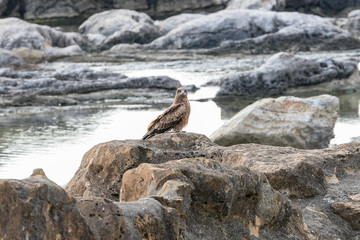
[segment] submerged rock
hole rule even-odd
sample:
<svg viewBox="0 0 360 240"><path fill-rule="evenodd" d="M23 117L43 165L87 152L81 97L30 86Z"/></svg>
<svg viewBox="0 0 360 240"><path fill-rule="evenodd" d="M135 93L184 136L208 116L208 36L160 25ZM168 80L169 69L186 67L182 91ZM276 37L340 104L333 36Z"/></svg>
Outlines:
<svg viewBox="0 0 360 240"><path fill-rule="evenodd" d="M35 172L32 176L23 180L4 180L0 179L0 202L1 206L0 211L0 239L95 239L89 227L79 212L76 206L76 200L70 196L60 187L46 178L45 174Z"/></svg>
<svg viewBox="0 0 360 240"><path fill-rule="evenodd" d="M360 41L354 38L347 32L335 26L321 17L292 12L280 12L249 10L225 10L192 20L178 26L163 36L145 46L149 49L188 49L217 48L216 51L229 51L232 53L235 51L250 53L262 53L289 50L327 50L352 49L360 47Z"/></svg>
<svg viewBox="0 0 360 240"><path fill-rule="evenodd" d="M357 61L356 59L340 59L336 60L327 58L323 59L313 60L295 56L288 53L277 53L267 60L266 63L257 69L252 71L248 71L223 77L220 81L220 89L217 94L217 97L229 95L244 96L268 96L281 94L290 88L313 85L337 79L345 79L351 76L356 69Z"/></svg>
<svg viewBox="0 0 360 240"><path fill-rule="evenodd" d="M122 43L137 43L142 44L150 42L160 35L158 29L154 24L152 19L146 14L130 10L121 9L119 10L111 10L95 14L86 20L79 28L80 33L96 46L105 49L111 48L114 45Z"/></svg>
<svg viewBox="0 0 360 240"><path fill-rule="evenodd" d="M339 110L339 98L327 95L322 95L316 97L306 98L288 97L270 98L262 99L246 107L238 113L213 133L210 137L215 143L226 146L242 143L256 143L279 146L290 146L300 148L324 148L328 147L330 141L334 136L333 130Z"/></svg>

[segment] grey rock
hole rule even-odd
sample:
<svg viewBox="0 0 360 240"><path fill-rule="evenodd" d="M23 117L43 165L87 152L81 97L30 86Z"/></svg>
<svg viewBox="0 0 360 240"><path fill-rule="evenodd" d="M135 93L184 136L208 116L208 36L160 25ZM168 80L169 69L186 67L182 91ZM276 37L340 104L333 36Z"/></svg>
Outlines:
<svg viewBox="0 0 360 240"><path fill-rule="evenodd" d="M179 81L166 76L157 76L134 78L129 78L123 74L106 71L96 71L86 66L79 66L75 65L56 72L48 71L15 71L9 68L0 69L0 82L4 88L1 89L0 102L0 106L16 106L39 105L65 105L76 104L79 102L93 100L103 100L107 98L125 99L131 96L150 98L154 97L158 98L167 93L171 92L181 86ZM156 93L150 93L149 89L151 89ZM111 91L118 90L115 92Z"/></svg>
<svg viewBox="0 0 360 240"><path fill-rule="evenodd" d="M159 36L159 33L157 28L150 17L144 13L140 13L135 11L129 10L121 9L119 10L111 10L95 14L86 20L79 28L79 32L89 39L94 45L102 48L107 49L114 45L121 43L138 43L142 44L150 42Z"/></svg>
<svg viewBox="0 0 360 240"><path fill-rule="evenodd" d="M348 21L346 26L349 32L353 33L355 36L359 36L360 34L360 11L359 9L351 11L348 15Z"/></svg>
<svg viewBox="0 0 360 240"><path fill-rule="evenodd" d="M339 98L328 95L321 95L316 97L306 98L289 97L269 98L262 99L248 106L239 112L213 133L210 137L215 143L226 146L244 143L255 143L279 146L289 146L308 149L311 148L327 148L334 135L333 131L339 110Z"/></svg>
<svg viewBox="0 0 360 240"><path fill-rule="evenodd" d="M78 47L77 42L79 42L79 36L67 34L49 27L31 23L15 18L7 18L3 19L0 19L0 25L2 26L0 29L0 47L8 50L21 49L17 53L23 56L24 61L28 60L30 63L34 63L45 60L53 60L62 57L67 56L82 55L82 50Z"/></svg>
<svg viewBox="0 0 360 240"><path fill-rule="evenodd" d="M164 19L166 20L161 21L156 25L158 25L160 34L163 35L167 34L169 32L180 25L195 19L206 16L207 15L201 14L196 14L184 13L182 14L177 15Z"/></svg>
<svg viewBox="0 0 360 240"><path fill-rule="evenodd" d="M8 50L2 49L0 47L0 67L19 67L25 64L24 60L18 55Z"/></svg>
<svg viewBox="0 0 360 240"><path fill-rule="evenodd" d="M4 19L0 19L0 25L2 26L0 29L0 48L4 48L10 50L21 47L25 47L30 49L34 49L41 50L46 46L50 46L57 47L61 48L76 44L76 42L70 37L62 32L52 29L51 27L34 24L15 18L6 18Z"/></svg>
<svg viewBox="0 0 360 240"><path fill-rule="evenodd" d="M7 17L20 17L26 19L38 19L61 18L86 17L90 14L101 12L105 10L118 9L129 9L144 12L159 19L164 19L164 18L185 12L214 12L225 8L228 0L185 0L180 2L175 0L158 1L136 0L119 0L107 1L85 0L70 0L72 1L50 0L46 1L40 0L26 0L22 1L18 0L13 0L11 1L5 0L0 1L0 16Z"/></svg>
<svg viewBox="0 0 360 240"><path fill-rule="evenodd" d="M284 11L286 4L286 0L255 0L257 1L251 0L231 0L227 5L227 9L255 9L260 10L258 9L264 10Z"/></svg>
<svg viewBox="0 0 360 240"><path fill-rule="evenodd" d="M360 47L360 42L354 38L347 32L335 26L328 21L318 16L297 13L248 10L225 10L190 21L175 28L166 35L156 39L145 47L149 49L187 49L210 48L218 48L217 51L225 51L232 52L237 51L249 53L261 53L288 50L327 50L352 49Z"/></svg>
<svg viewBox="0 0 360 240"><path fill-rule="evenodd" d="M356 69L357 61L356 59L341 59L337 60L333 59L323 59L313 60L295 56L288 53L277 53L268 59L267 62L257 69L252 71L248 71L223 77L220 81L220 89L217 94L217 97L228 95L245 96L265 96L278 95L290 88L301 86L315 85L324 82L328 82L335 79L345 79L351 76Z"/></svg>
<svg viewBox="0 0 360 240"><path fill-rule="evenodd" d="M316 14L322 16L334 17L334 16L338 15L342 16L352 9L359 8L360 4L359 0L348 1L336 0L286 0L286 6L285 11L296 11Z"/></svg>

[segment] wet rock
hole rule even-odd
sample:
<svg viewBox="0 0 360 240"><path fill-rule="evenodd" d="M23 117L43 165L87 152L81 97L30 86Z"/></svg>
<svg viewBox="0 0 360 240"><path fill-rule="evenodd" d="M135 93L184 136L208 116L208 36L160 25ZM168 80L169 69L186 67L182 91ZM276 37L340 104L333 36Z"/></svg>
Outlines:
<svg viewBox="0 0 360 240"><path fill-rule="evenodd" d="M227 51L232 53L235 51L250 53L260 53L275 52L287 50L299 50L306 51L311 50L352 49L360 47L360 42L354 38L347 32L333 25L328 21L322 18L316 16L297 13L248 10L227 10L211 14L182 24L175 28L166 35L156 39L145 47L149 49L197 49L216 48L217 52Z"/></svg>
<svg viewBox="0 0 360 240"><path fill-rule="evenodd" d="M177 15L168 18L164 20L159 22L157 25L158 25L160 34L163 35L167 34L169 32L180 25L195 19L206 16L203 14L196 14L185 13Z"/></svg>
<svg viewBox="0 0 360 240"><path fill-rule="evenodd" d="M24 56L24 60L28 59L32 60L29 62L37 62L43 58L46 59L46 52L44 50L45 48L49 49L53 47L57 49L52 51L61 51L57 48L63 48L75 45L77 45L77 43L71 36L46 26L39 25L26 22L22 20L15 18L6 18L4 19L0 19L0 24L2 27L0 30L0 47L5 49L10 50L21 48L18 52ZM67 55L67 53L71 53L70 56L74 55L73 48L66 50L64 50L63 55ZM45 57L40 56L42 53ZM79 51L75 52L78 53Z"/></svg>
<svg viewBox="0 0 360 240"><path fill-rule="evenodd" d="M256 143L280 146L290 146L300 148L323 148L328 147L330 141L334 135L333 130L339 110L339 98L328 95L322 95L316 97L306 98L288 97L270 98L262 99L246 107L213 133L210 137L215 143L226 146L242 143Z"/></svg>
<svg viewBox="0 0 360 240"><path fill-rule="evenodd" d="M25 64L24 59L23 61L22 57L15 53L14 52L3 49L0 49L0 67L19 67Z"/></svg>
<svg viewBox="0 0 360 240"><path fill-rule="evenodd" d="M228 4L226 9L257 9L266 10L283 11L285 8L286 4L286 0L258 0L254 1L250 0L231 0Z"/></svg>
<svg viewBox="0 0 360 240"><path fill-rule="evenodd" d="M248 71L223 77L220 81L220 89L216 96L219 97L227 95L246 96L264 96L279 95L290 88L313 85L337 79L345 79L350 77L355 72L357 61L356 59L324 59L312 60L295 56L287 53L277 53L268 59L267 62L257 69L252 71Z"/></svg>
<svg viewBox="0 0 360 240"><path fill-rule="evenodd" d="M31 177L23 180L0 180L0 202L1 206L0 211L1 216L0 221L0 239L95 239L90 229L85 221L80 214L76 206L76 200L67 194L64 189L47 179L43 171L36 170Z"/></svg>
<svg viewBox="0 0 360 240"><path fill-rule="evenodd" d="M86 20L79 28L79 32L95 45L104 49L108 49L117 44L124 43L138 43L142 44L150 42L159 36L159 32L157 28L150 17L144 13L140 13L135 11L129 10L122 9L118 10L111 10L95 14Z"/></svg>
<svg viewBox="0 0 360 240"><path fill-rule="evenodd" d="M178 213L173 209L163 206L156 200L149 198L144 198L139 201L126 203L113 202L107 199L99 198L78 198L77 205L81 214L83 215L98 239L177 239L183 239L184 228L184 224Z"/></svg>

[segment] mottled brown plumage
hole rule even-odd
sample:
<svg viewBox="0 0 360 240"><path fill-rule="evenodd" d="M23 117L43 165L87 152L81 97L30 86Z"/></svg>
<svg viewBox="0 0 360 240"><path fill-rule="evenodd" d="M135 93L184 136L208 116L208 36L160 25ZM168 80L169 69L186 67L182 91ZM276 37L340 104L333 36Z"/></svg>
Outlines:
<svg viewBox="0 0 360 240"><path fill-rule="evenodd" d="M147 129L147 133L143 136L143 140L150 138L156 134L163 133L169 131L173 129L176 131L180 131L187 125L190 113L190 104L187 97L187 90L184 88L178 88L174 100L171 106L168 108L160 115L150 123Z"/></svg>

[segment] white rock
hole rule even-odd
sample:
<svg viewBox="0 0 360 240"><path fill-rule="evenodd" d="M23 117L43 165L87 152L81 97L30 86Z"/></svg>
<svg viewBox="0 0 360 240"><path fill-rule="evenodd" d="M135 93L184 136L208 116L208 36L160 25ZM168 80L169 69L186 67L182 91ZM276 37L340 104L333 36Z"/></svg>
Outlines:
<svg viewBox="0 0 360 240"><path fill-rule="evenodd" d="M262 99L248 106L239 112L221 127L214 132L210 137L216 144L227 146L242 143L255 143L279 146L289 146L306 149L321 148L326 148L334 135L333 130L339 111L339 98L328 95L321 95L316 97L304 98L300 98L287 96L276 98L270 98Z"/></svg>

